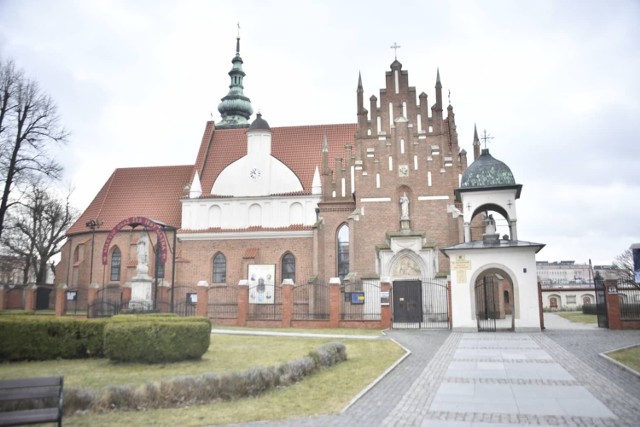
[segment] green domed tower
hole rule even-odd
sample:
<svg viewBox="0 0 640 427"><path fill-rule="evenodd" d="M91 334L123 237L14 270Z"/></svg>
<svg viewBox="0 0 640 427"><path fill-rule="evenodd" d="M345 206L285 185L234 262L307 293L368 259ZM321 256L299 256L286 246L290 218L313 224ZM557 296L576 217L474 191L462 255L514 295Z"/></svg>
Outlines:
<svg viewBox="0 0 640 427"><path fill-rule="evenodd" d="M240 55L240 38L238 35L236 46L236 53L232 61L233 66L229 73L230 78L229 93L220 100L222 101L218 106L218 110L222 117L222 121L216 124L217 129L245 128L249 127L249 119L253 111L251 104L250 99L243 94L243 78L246 75L242 68L243 61Z"/></svg>

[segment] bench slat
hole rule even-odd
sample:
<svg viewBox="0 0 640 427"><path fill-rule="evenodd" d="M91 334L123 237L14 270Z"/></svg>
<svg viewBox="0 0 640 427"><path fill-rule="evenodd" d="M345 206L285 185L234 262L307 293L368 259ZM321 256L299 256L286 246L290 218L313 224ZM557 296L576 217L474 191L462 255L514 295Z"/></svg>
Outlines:
<svg viewBox="0 0 640 427"><path fill-rule="evenodd" d="M0 412L0 426L10 426L48 422L55 422L59 420L59 416L57 408L47 408L43 409L6 412Z"/></svg>
<svg viewBox="0 0 640 427"><path fill-rule="evenodd" d="M26 388L10 390L8 389L0 389L0 401L26 400L30 399L55 398L59 396L61 388L59 386L54 388L50 387L43 387L30 389Z"/></svg>
<svg viewBox="0 0 640 427"><path fill-rule="evenodd" d="M63 377L58 376L56 377L42 377L21 379L5 380L0 381L0 389L9 388L35 387L52 386L58 386L62 385L62 381Z"/></svg>

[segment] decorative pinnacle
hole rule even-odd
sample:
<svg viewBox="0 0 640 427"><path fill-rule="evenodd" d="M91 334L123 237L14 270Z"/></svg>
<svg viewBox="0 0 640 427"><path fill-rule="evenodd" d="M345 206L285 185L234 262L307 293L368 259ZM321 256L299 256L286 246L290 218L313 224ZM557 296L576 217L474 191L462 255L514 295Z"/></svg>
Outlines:
<svg viewBox="0 0 640 427"><path fill-rule="evenodd" d="M473 144L476 145L480 145L479 137L478 136L476 124L474 122L474 135Z"/></svg>
<svg viewBox="0 0 640 427"><path fill-rule="evenodd" d="M240 24L238 21L237 26L238 30L237 37L236 54L239 55L240 51Z"/></svg>

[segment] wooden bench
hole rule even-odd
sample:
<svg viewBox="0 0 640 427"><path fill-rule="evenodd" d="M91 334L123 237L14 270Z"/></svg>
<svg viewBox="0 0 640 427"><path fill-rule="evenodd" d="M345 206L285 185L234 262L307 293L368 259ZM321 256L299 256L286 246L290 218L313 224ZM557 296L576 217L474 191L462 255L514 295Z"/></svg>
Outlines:
<svg viewBox="0 0 640 427"><path fill-rule="evenodd" d="M63 376L56 377L45 377L0 381L0 412L0 426L11 426L29 424L35 424L51 422L57 422L58 426L62 426L63 404Z"/></svg>

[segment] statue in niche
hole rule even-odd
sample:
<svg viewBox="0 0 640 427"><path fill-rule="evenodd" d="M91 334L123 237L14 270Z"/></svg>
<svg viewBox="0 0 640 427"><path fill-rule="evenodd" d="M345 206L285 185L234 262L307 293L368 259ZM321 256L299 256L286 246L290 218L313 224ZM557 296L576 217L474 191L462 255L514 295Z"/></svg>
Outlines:
<svg viewBox="0 0 640 427"><path fill-rule="evenodd" d="M406 192L405 191L401 197L400 196L401 216L401 220L409 220L409 200L406 194Z"/></svg>
<svg viewBox="0 0 640 427"><path fill-rule="evenodd" d="M492 235L496 233L496 226L495 221L492 215L493 214L489 214L487 218L485 220L485 234L490 235Z"/></svg>

